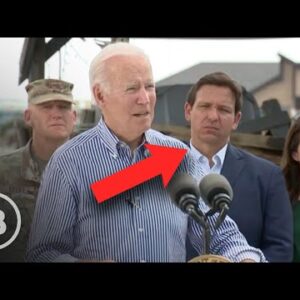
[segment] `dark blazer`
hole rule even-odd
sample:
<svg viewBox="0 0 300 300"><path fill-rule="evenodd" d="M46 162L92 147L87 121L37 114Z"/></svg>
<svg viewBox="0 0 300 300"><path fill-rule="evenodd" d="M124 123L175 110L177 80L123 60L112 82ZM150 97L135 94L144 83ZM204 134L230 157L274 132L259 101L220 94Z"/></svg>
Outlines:
<svg viewBox="0 0 300 300"><path fill-rule="evenodd" d="M221 172L228 180L232 187L234 196L230 206L229 215L237 224L241 232L246 238L250 245L262 250L268 261L273 262L287 262L292 261L293 253L293 222L292 211L283 175L280 168L271 162L253 155L243 150L237 148L229 144L227 150L223 166ZM187 246L187 259L197 255L188 241Z"/></svg>

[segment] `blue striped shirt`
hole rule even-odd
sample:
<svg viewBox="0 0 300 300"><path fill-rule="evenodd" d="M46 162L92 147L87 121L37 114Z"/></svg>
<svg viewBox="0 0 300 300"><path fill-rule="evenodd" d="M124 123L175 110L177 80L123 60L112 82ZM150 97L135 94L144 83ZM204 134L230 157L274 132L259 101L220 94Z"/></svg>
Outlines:
<svg viewBox="0 0 300 300"><path fill-rule="evenodd" d="M207 157L203 155L200 151L193 146L191 142L190 143L190 148L191 152L198 164L198 167L196 168L198 175L197 173L197 178L201 179L204 174L206 175L211 173L215 173L220 174L223 166L228 145L229 144L226 144L212 157L212 162L214 163L212 167L209 165L209 161Z"/></svg>
<svg viewBox="0 0 300 300"><path fill-rule="evenodd" d="M202 228L174 205L164 187L160 175L154 178L114 197L100 204L96 200L89 185L146 158L148 153L143 143L132 153L129 147L115 136L106 126L102 119L97 126L77 136L59 148L52 157L44 173L39 192L29 241L27 257L27 261L64 261L89 260L113 260L117 262L184 262L186 258L185 241L188 233L200 254L203 250ZM228 218L213 235L211 246L211 251L215 254L223 255L234 261L239 261L245 258L252 258L258 261L264 260L263 254L258 250L250 247L244 238L239 232L234 222ZM153 144L187 149L186 144L151 129L145 132L144 141ZM194 173L194 161L188 152L176 171ZM210 222L216 222L213 216ZM203 209L207 209L203 203Z"/></svg>

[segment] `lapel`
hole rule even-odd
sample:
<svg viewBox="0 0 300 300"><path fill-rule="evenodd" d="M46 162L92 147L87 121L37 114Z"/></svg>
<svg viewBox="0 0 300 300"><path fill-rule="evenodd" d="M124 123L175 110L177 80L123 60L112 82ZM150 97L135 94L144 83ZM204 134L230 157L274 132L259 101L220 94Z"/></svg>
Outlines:
<svg viewBox="0 0 300 300"><path fill-rule="evenodd" d="M239 149L235 147L228 143L228 147L226 153L225 158L221 172L221 174L225 176L230 183L232 187L234 186L236 181L239 177L239 175L245 166L245 158L243 154L243 152L239 151Z"/></svg>

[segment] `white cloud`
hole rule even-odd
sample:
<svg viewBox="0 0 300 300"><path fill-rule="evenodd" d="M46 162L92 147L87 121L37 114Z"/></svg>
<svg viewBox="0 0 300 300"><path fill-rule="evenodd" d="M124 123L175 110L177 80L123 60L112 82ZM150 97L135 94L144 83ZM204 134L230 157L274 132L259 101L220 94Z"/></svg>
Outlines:
<svg viewBox="0 0 300 300"><path fill-rule="evenodd" d="M171 75L200 62L240 61L259 62L279 62L278 52L297 62L300 62L300 38L270 39L244 39L240 40L236 39L232 40L220 39L215 40L207 39L183 39L131 38L130 42L139 46L144 49L149 56L153 66L154 77L156 81ZM79 38L73 38L61 52L61 75L63 79L74 83L74 96L78 99L90 99L90 93L88 81L88 71L90 62L96 54L100 51L100 47L95 44L93 39L88 38L84 41ZM18 87L19 67L19 61L24 39L22 38L0 38L0 68L2 72L0 84L0 88L1 92L0 99L17 99L24 102L26 98L25 86L27 81ZM47 78L51 77L58 78L59 74L59 55L57 54L47 62L45 76Z"/></svg>

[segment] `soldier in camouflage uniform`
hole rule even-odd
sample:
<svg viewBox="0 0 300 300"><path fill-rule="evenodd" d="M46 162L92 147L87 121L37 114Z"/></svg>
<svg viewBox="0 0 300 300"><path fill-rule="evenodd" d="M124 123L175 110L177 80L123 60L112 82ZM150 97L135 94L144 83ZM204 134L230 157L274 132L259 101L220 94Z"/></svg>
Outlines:
<svg viewBox="0 0 300 300"><path fill-rule="evenodd" d="M37 195L42 173L48 161L55 150L71 137L76 121L76 113L73 107L73 98L72 94L73 84L64 81L51 79L44 80L38 80L28 84L26 88L28 95L28 106L24 113L24 119L26 124L32 128L32 136L27 145L11 153L0 156L0 193L7 195L14 201L21 213L21 228L18 236L10 245L0 250L0 262L13 262L24 261L27 243ZM15 222L15 218L6 215L4 222L6 222L6 232L0 236L0 246L4 243L5 236L11 236L16 227ZM6 211L7 214L12 212Z"/></svg>

